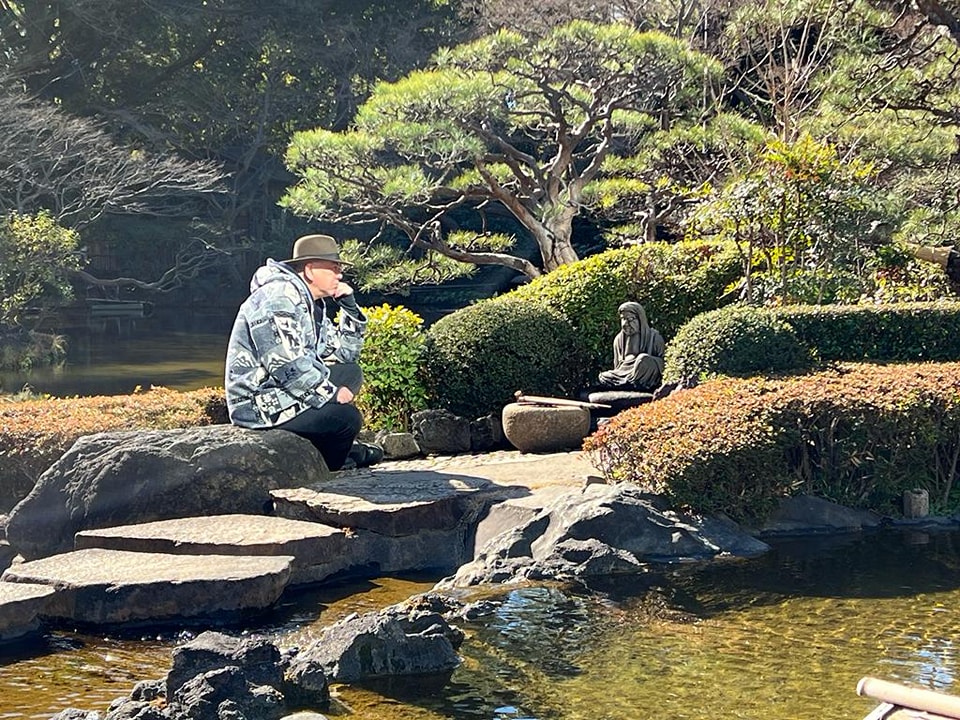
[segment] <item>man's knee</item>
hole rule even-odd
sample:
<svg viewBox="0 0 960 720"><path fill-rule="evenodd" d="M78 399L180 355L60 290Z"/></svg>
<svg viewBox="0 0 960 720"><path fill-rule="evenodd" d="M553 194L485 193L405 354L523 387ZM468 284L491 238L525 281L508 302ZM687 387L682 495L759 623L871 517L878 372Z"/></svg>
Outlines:
<svg viewBox="0 0 960 720"><path fill-rule="evenodd" d="M362 416L358 408L351 403L342 405L344 426L349 428L355 437L359 433L362 425Z"/></svg>

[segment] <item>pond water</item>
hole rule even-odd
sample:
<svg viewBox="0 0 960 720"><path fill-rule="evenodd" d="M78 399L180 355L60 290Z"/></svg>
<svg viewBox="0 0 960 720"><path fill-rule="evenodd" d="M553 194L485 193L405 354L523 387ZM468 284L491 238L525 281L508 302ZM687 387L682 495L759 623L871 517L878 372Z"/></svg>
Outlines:
<svg viewBox="0 0 960 720"><path fill-rule="evenodd" d="M870 675L949 692L955 690L960 629L960 534L886 531L880 534L778 543L772 553L750 560L674 566L642 579L621 578L578 589L550 586L516 587L501 597L494 614L474 623L460 623L467 634L460 668L445 682L402 679L391 684L334 688L334 703L325 714L365 720L422 720L472 718L487 720L632 720L656 717L697 720L717 718L851 720L862 718L878 703L855 695L858 678ZM176 638L176 630L156 637L130 640L58 632L42 645L0 658L0 718L45 718L69 705L102 712L111 698L127 694L136 680L164 676ZM431 587L435 578L380 580L338 588L305 590L288 596L252 629L284 645L306 645L319 629L352 611L375 609Z"/></svg>
<svg viewBox="0 0 960 720"><path fill-rule="evenodd" d="M62 366L37 368L27 372L0 371L0 391L14 393L28 386L36 392L61 397L130 394L137 388L148 389L154 385L181 391L222 386L228 332L220 333L179 332L161 329L141 332L129 337L113 337L105 335L86 335L70 336L67 361Z"/></svg>

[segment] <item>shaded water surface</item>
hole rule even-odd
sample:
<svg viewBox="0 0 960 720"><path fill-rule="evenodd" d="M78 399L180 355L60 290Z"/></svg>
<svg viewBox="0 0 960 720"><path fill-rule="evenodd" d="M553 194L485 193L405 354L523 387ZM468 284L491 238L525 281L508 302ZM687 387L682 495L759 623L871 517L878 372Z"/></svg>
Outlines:
<svg viewBox="0 0 960 720"><path fill-rule="evenodd" d="M137 387L148 389L154 385L181 391L222 386L228 335L157 331L142 333L133 338L117 338L89 335L70 338L67 361L59 367L39 367L26 372L0 371L0 390L12 393L17 392L27 385L36 392L61 397L131 394Z"/></svg>
<svg viewBox="0 0 960 720"><path fill-rule="evenodd" d="M404 679L389 685L334 688L335 701L325 714L368 720L425 720L437 718L611 720L664 717L697 720L720 718L859 719L877 704L854 694L858 678L868 674L949 692L958 691L956 639L960 636L960 534L890 533L821 542L809 540L778 544L774 551L758 559L673 567L667 572L640 579L620 579L583 590L548 586L511 589L484 620L460 624L467 633L461 667L444 683ZM48 644L49 654L7 657L0 666L0 718L46 717L68 705L103 710L110 698L127 693L136 679L159 677L167 671L175 636L134 642L60 634ZM292 594L255 628L283 645L307 645L321 627L353 611L361 612L390 604L431 586L433 580L389 580Z"/></svg>

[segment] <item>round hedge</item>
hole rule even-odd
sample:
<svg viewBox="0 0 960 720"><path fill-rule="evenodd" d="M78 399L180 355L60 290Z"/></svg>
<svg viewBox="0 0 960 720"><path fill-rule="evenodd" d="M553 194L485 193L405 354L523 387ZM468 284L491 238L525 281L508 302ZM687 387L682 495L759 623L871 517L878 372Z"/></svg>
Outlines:
<svg viewBox="0 0 960 720"><path fill-rule="evenodd" d="M609 250L561 267L511 292L510 296L553 308L563 315L575 328L587 353L587 374L595 381L598 371L610 368L610 343L619 330L618 306L630 300L644 305L649 321L668 341L684 323L699 313L717 308L727 287L739 277L741 262L735 244L700 241L673 243L656 242Z"/></svg>
<svg viewBox="0 0 960 720"><path fill-rule="evenodd" d="M742 375L754 373L789 371L811 367L812 355L800 342L793 328L787 323L776 318L772 312L759 308L744 306L733 306L703 313L693 318L680 329L667 347L665 362L664 382L673 382L687 378L717 375Z"/></svg>
<svg viewBox="0 0 960 720"><path fill-rule="evenodd" d="M505 296L500 298L480 302L446 316L430 327L427 333L423 369L426 385L433 396L433 405L467 417L477 417L500 409L513 400L515 392L572 397L584 383L584 353L576 331L556 310Z"/></svg>

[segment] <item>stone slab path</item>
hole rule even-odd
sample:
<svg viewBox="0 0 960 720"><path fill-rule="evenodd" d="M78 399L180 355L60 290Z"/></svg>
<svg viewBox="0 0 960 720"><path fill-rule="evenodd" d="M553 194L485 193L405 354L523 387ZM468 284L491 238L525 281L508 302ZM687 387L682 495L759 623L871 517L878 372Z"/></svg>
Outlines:
<svg viewBox="0 0 960 720"><path fill-rule="evenodd" d="M37 629L40 615L46 608L55 592L54 588L44 585L22 583L8 583L0 582L0 642L17 639Z"/></svg>
<svg viewBox="0 0 960 720"><path fill-rule="evenodd" d="M485 479L500 485L512 486L517 485L531 490L558 485L579 487L587 476L599 476L599 472L592 464L587 453L580 451L573 451L553 453L524 453L514 450L504 450L489 453L421 458L381 463L365 470L351 471L357 474L371 473L378 474L400 470L405 471L433 471Z"/></svg>
<svg viewBox="0 0 960 720"><path fill-rule="evenodd" d="M25 583L48 586L57 589L42 612L44 616L100 625L127 623L150 623L238 612L243 610L267 608L279 598L289 580L293 558L289 556L264 557L225 555L207 555L201 556L130 552L92 548L61 554L12 566L5 571L0 584Z"/></svg>
<svg viewBox="0 0 960 720"><path fill-rule="evenodd" d="M524 492L524 488L499 486L483 478L429 470L407 471L376 471L343 476L307 487L282 489L271 491L277 515L347 528L368 530L385 536L398 537L434 530L452 530L462 525L469 512Z"/></svg>
<svg viewBox="0 0 960 720"><path fill-rule="evenodd" d="M98 548L136 552L196 555L289 556L294 557L289 585L318 582L343 569L345 560L350 556L352 539L344 530L317 523L260 515L231 514L217 516L184 518L77 532L75 545L77 549Z"/></svg>
<svg viewBox="0 0 960 720"><path fill-rule="evenodd" d="M585 453L522 454L515 450L474 455L444 456L381 463L371 468L337 473L333 479L308 487L273 491L278 517L235 515L186 518L78 532L75 551L10 566L0 581L0 640L29 632L44 616L92 624L149 623L265 608L274 603L288 585L320 581L343 571L364 571L372 574L454 567L471 559L474 530L481 538L528 517L560 492L583 486L585 479L598 474Z"/></svg>

